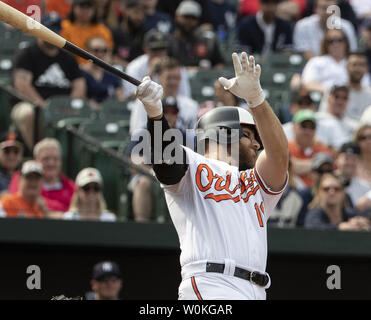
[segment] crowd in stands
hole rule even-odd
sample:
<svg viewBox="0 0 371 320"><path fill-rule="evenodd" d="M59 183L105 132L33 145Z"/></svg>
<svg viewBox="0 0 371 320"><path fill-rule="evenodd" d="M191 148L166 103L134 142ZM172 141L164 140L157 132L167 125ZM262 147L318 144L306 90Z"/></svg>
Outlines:
<svg viewBox="0 0 371 320"><path fill-rule="evenodd" d="M194 128L199 117L209 110L221 106L246 106L243 102L224 89L217 80L214 84L212 98L199 101L192 90L193 75L200 71L220 71L220 76L228 76L230 65L225 49L227 43L231 52L247 51L261 61L263 72L272 54L301 55L305 62L302 69L290 75L289 84L279 90L289 92L290 104L281 108L285 116L280 119L289 142L290 161L289 170L289 183L269 221L270 226L350 230L371 230L371 5L361 0L93 0L5 0L5 2L26 13L29 5L36 5L42 8L42 23L71 42L140 80L147 76L164 86L164 114L172 128L178 128L188 138L185 130ZM12 85L27 101L15 105L10 116L16 130L4 132L0 145L0 217L49 217L59 219L70 219L117 221L117 216L108 210L102 191L105 186L101 173L95 168L86 168L79 172L74 181L62 173L62 153L60 143L53 137L46 137L34 145L29 141L34 132L34 105L45 108L47 99L56 95L64 95L87 100L93 110L100 110L102 104L107 98L130 103L130 136L146 128L147 117L143 105L135 96L135 86L114 76L83 58L73 56L41 40L36 41L18 52L13 59ZM132 168L127 189L131 196L132 219L139 222L154 220L153 179ZM151 173L151 168L142 161L140 167ZM135 144L131 142L125 152L129 153ZM314 93L321 97L320 101L314 100ZM143 194L149 195L144 202Z"/></svg>

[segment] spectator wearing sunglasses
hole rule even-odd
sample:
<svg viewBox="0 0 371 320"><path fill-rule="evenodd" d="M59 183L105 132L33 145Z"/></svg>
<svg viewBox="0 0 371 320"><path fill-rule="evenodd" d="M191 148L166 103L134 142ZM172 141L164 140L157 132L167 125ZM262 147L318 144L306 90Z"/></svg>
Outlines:
<svg viewBox="0 0 371 320"><path fill-rule="evenodd" d="M97 109L104 100L108 98L114 98L121 101L124 100L124 96L121 79L98 66L91 61L89 61L81 66L82 72L87 84L87 95L90 101L91 106ZM109 63L111 62L111 50L108 46L106 40L99 36L89 38L86 44L87 51L98 57L100 59Z"/></svg>
<svg viewBox="0 0 371 320"><path fill-rule="evenodd" d="M318 126L316 136L319 141L328 146L335 149L339 149L342 144L351 141L358 124L356 120L352 119L345 115L349 100L350 89L345 85L339 86L334 85L331 89L327 98L327 112L317 112L317 122Z"/></svg>
<svg viewBox="0 0 371 320"><path fill-rule="evenodd" d="M348 81L348 76L346 67L347 65L347 58L350 51L348 39L344 32L340 29L330 29L325 32L325 35L322 41L321 50L321 55L313 58L309 59L302 72L302 82L306 89L310 91L318 91L324 93L335 85L345 85Z"/></svg>
<svg viewBox="0 0 371 320"><path fill-rule="evenodd" d="M3 135L0 144L0 196L8 192L8 189L12 176L17 169L21 162L23 157L23 146L21 142L17 138L17 134L13 132L8 132Z"/></svg>
<svg viewBox="0 0 371 320"><path fill-rule="evenodd" d="M61 214L65 212L68 208L73 194L76 188L75 183L62 173L62 149L60 144L55 138L45 138L36 144L33 151L34 159L42 165L43 170L42 189L41 194L45 201L50 213L49 217L60 218ZM13 176L9 186L9 191L13 193L18 192L20 185L20 176L18 171Z"/></svg>
<svg viewBox="0 0 371 320"><path fill-rule="evenodd" d="M302 88L294 92L291 102L289 111L291 116L294 117L297 112L301 110L308 109L313 111L314 113L316 110L316 105L310 95L308 91ZM288 141L293 140L294 136L294 131L293 127L294 125L292 121L291 121L284 123L283 128L286 136L288 140Z"/></svg>
<svg viewBox="0 0 371 320"><path fill-rule="evenodd" d="M43 218L49 215L49 213L44 200L41 195L43 170L42 165L36 161L30 160L23 163L20 173L20 178L19 191L14 194L7 194L1 199L0 210L0 217Z"/></svg>
<svg viewBox="0 0 371 320"><path fill-rule="evenodd" d="M332 155L331 151L328 147L317 141L315 138L317 122L315 113L310 110L300 110L295 115L293 119L294 127L294 138L289 143L289 150L293 167L294 174L298 175L304 184L309 187L313 186L313 181L311 174L312 159L315 154L322 152Z"/></svg>
<svg viewBox="0 0 371 320"><path fill-rule="evenodd" d="M99 23L97 15L97 9L94 0L73 0L71 10L67 19L62 22L61 36L86 51L86 43L88 39L94 36L100 36L106 40L108 46L112 49L114 44L111 32L103 23ZM78 64L86 63L88 61L80 57L77 57Z"/></svg>
<svg viewBox="0 0 371 320"><path fill-rule="evenodd" d="M305 228L324 229L353 230L358 231L362 230L366 231L370 230L370 223L367 217L356 216L356 212L348 207L346 203L347 200L343 183L341 178L331 173L324 173L320 179L318 188L313 200L309 205L310 211L307 212L304 224Z"/></svg>
<svg viewBox="0 0 371 320"><path fill-rule="evenodd" d="M78 173L76 180L77 189L72 197L70 206L68 211L63 214L63 219L70 220L87 220L110 221L116 221L116 215L106 210L106 203L102 193L103 181L101 174L96 168L85 168Z"/></svg>
<svg viewBox="0 0 371 320"><path fill-rule="evenodd" d="M360 153L360 161L357 167L356 178L363 184L368 186L369 190L371 189L371 123L360 124L360 127L356 130L355 135L355 141L359 144L361 152Z"/></svg>

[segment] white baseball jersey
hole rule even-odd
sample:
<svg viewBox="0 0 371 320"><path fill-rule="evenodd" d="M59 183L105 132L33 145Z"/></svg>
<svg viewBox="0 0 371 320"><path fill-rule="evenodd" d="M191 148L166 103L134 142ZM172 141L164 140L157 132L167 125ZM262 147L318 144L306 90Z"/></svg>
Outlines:
<svg viewBox="0 0 371 320"><path fill-rule="evenodd" d="M187 172L178 184L169 186L163 186L170 214L179 237L181 250L180 262L182 267L188 264L204 260L217 261L228 259L233 261L240 266L264 273L266 268L267 250L267 218L281 196L281 192L272 192L266 186L262 180L256 168L243 171L222 161L207 158L185 147L189 165Z"/></svg>

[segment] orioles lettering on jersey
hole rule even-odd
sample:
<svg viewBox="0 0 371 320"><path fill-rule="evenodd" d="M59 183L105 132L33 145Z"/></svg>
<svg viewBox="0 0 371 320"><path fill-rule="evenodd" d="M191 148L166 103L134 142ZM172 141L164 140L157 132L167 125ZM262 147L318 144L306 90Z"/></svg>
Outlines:
<svg viewBox="0 0 371 320"><path fill-rule="evenodd" d="M201 164L197 166L196 175L196 179L195 177L197 187L201 192L206 193L203 199L211 199L217 202L231 200L236 203L242 200L245 202L247 202L251 196L256 194L259 189L254 173L251 171L248 177L245 171L240 173L239 183L234 186L231 186L231 174L228 170L225 178L217 174L214 174L211 168L206 164ZM202 182L202 177L205 177L207 182L206 184ZM214 191L219 191L217 192L225 191L225 193L215 194Z"/></svg>

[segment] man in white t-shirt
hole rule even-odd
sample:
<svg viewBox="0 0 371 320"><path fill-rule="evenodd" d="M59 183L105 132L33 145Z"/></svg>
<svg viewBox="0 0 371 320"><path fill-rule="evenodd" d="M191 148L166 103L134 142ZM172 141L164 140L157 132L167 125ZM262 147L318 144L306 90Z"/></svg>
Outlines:
<svg viewBox="0 0 371 320"><path fill-rule="evenodd" d="M156 71L156 67L162 58L167 56L168 40L164 34L156 30L150 30L145 35L143 42L143 50L146 54L141 55L130 62L127 66L125 72L136 79L142 79L147 75L151 77L156 81L158 80L153 76ZM181 81L179 87L179 95L190 97L191 93L190 86L186 69L182 66L181 71ZM126 81L123 82L125 97L132 97L136 91L136 86Z"/></svg>
<svg viewBox="0 0 371 320"><path fill-rule="evenodd" d="M243 52L240 59L235 52L232 56L236 76L232 79L218 78L224 88L247 102L250 111L235 107L221 107L213 109L199 119L197 137L201 147L203 142L205 152L204 156L163 137L169 126L163 115L161 100L163 88L146 77L137 89L137 95L144 105L148 118L148 129L151 135L151 154L154 171L164 190L171 217L179 237L181 252L182 281L179 288L179 299L236 299L266 299L265 289L270 286L270 278L266 272L267 246L267 220L272 210L278 201L287 182L288 156L288 143L279 120L265 99L260 83L261 66L255 64L254 58ZM176 156L173 160L168 149L171 145ZM262 144L265 149L258 154Z"/></svg>
<svg viewBox="0 0 371 320"><path fill-rule="evenodd" d="M368 70L367 57L364 53L358 52L354 52L349 55L347 63L348 84L349 90L349 100L345 112L345 116L356 121L359 121L361 117L367 106L371 105L371 88L365 85L362 80L368 75ZM322 101L319 108L321 112L327 112L327 108L328 92L323 97Z"/></svg>
<svg viewBox="0 0 371 320"><path fill-rule="evenodd" d="M316 138L325 145L337 149L343 144L352 140L354 131L355 131L358 125L357 121L351 119L344 115L349 99L349 88L346 86L334 86L330 92L327 101L327 112L318 112L316 116L317 120Z"/></svg>
<svg viewBox="0 0 371 320"><path fill-rule="evenodd" d="M334 11L327 12L328 6L337 5L337 0L317 0L315 7L315 14L300 20L295 25L293 38L294 44L294 50L303 54L308 59L320 55L320 45L324 35L324 32L327 28L327 24L330 23L333 25L339 24L346 35L349 42L351 51L355 51L357 48L357 37L353 25L348 21L343 19L337 20L334 15Z"/></svg>
<svg viewBox="0 0 371 320"><path fill-rule="evenodd" d="M157 74L159 83L161 84L164 90L164 98L171 96L176 98L176 102L179 109L178 120L176 127L185 131L188 129L194 129L197 119L198 111L199 107L198 103L189 97L178 94L178 91L181 80L181 67L178 61L173 58L169 58L165 57L158 66ZM130 134L133 134L136 130L145 128L147 124L147 115L141 101L137 99L131 105L130 130Z"/></svg>

